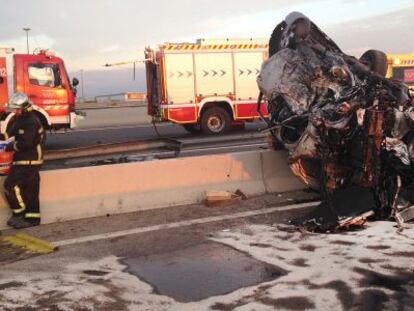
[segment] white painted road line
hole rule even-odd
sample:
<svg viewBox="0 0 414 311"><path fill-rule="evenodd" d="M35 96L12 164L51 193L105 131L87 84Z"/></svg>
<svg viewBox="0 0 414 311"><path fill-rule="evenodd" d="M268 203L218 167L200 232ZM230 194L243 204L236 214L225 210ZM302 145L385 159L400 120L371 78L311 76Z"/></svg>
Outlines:
<svg viewBox="0 0 414 311"><path fill-rule="evenodd" d="M269 214L269 213L287 211L309 207L313 207L321 203L319 202L309 202L307 203L295 204L270 208L266 208L257 210L243 212L232 214L202 218L183 221L165 224L132 229L87 236L83 237L53 242L50 243L59 247L108 239L149 232L154 231L170 229L194 225L199 224L203 224L221 221L254 216L258 215Z"/></svg>

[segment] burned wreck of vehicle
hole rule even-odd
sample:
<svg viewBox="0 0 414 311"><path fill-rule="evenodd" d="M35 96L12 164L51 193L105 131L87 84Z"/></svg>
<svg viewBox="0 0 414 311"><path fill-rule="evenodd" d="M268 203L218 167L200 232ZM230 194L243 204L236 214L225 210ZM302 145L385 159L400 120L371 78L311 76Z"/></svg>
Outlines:
<svg viewBox="0 0 414 311"><path fill-rule="evenodd" d="M363 224L369 216L378 219L395 219L400 225L414 217L414 131L414 104L407 86L402 82L385 78L387 67L387 56L380 51L370 50L357 59L342 52L338 46L302 13L292 12L276 27L270 39L268 60L264 62L258 78L258 83L261 94L258 105L266 98L270 115L267 129L271 134L274 148L286 148L289 153L289 163L292 170L309 187L321 192L323 199L321 206L325 214L306 218L306 227L326 230Z"/></svg>

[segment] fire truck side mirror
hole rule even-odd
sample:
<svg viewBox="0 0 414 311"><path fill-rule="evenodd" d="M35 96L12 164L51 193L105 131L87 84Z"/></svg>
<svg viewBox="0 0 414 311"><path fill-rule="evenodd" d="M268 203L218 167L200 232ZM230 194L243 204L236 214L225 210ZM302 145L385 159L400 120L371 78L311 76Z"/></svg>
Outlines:
<svg viewBox="0 0 414 311"><path fill-rule="evenodd" d="M79 81L75 76L72 80L72 86L76 87L79 83Z"/></svg>
<svg viewBox="0 0 414 311"><path fill-rule="evenodd" d="M1 85L4 81L4 78L2 77L0 77L0 83Z"/></svg>

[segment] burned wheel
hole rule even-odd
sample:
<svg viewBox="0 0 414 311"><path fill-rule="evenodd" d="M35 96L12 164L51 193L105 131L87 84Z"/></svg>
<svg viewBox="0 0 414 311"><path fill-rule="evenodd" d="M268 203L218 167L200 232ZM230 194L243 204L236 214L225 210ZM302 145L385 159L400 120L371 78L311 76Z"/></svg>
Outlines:
<svg viewBox="0 0 414 311"><path fill-rule="evenodd" d="M203 113L201 120L201 128L204 133L210 135L214 135L221 134L227 132L230 128L231 124L231 120L229 115L226 110L220 107L212 107Z"/></svg>
<svg viewBox="0 0 414 311"><path fill-rule="evenodd" d="M284 21L277 25L272 34L269 43L269 58L278 52L280 49L281 42L283 31L286 27L286 21L285 23Z"/></svg>
<svg viewBox="0 0 414 311"><path fill-rule="evenodd" d="M386 54L380 51L376 50L368 50L361 56L360 61L364 64L372 71L384 77L386 75L388 67L387 57Z"/></svg>

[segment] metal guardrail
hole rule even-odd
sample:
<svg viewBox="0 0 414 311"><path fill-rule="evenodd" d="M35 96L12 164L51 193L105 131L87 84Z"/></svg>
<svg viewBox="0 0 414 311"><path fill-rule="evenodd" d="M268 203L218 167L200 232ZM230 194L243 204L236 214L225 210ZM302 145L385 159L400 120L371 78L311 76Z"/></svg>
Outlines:
<svg viewBox="0 0 414 311"><path fill-rule="evenodd" d="M128 154L146 151L152 151L161 150L172 151L179 153L182 146L181 142L173 139L161 138L162 139L157 139L134 141L122 143L104 144L59 150L46 151L44 157L45 161L51 161L72 159L81 158L91 158L121 154Z"/></svg>
<svg viewBox="0 0 414 311"><path fill-rule="evenodd" d="M69 149L53 150L46 151L44 157L48 164L61 163L83 163L97 161L114 158L125 158L129 156L141 155L162 156L168 158L189 155L193 154L219 151L237 148L241 150L255 146L258 148L266 145L264 138L266 137L261 133L251 133L247 134L206 137L196 137L181 139L162 138L127 142L122 143L102 144Z"/></svg>
<svg viewBox="0 0 414 311"><path fill-rule="evenodd" d="M113 100L112 99L112 98L117 97L125 97L126 93L124 91L123 93L119 93L107 94L103 95L95 96L95 101L99 101L99 99L105 99L109 101Z"/></svg>

